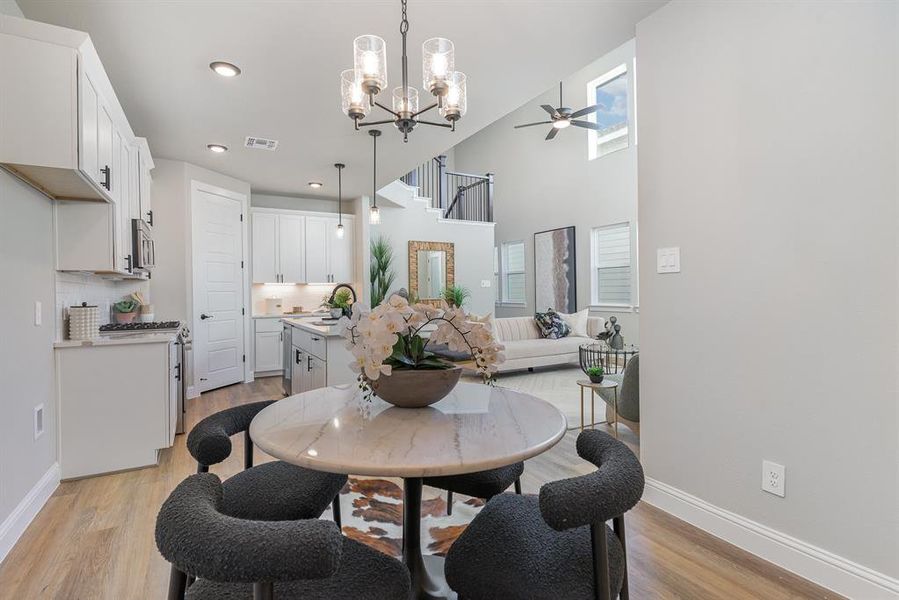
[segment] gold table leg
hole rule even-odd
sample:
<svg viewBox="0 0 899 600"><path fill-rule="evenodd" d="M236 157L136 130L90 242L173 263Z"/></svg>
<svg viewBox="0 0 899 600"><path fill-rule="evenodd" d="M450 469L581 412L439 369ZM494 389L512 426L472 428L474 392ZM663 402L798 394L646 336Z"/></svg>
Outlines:
<svg viewBox="0 0 899 600"><path fill-rule="evenodd" d="M618 401L617 386L613 387L614 393L614 415L615 419L614 428L614 435L617 440L618 438L618 423L619 419L618 414Z"/></svg>
<svg viewBox="0 0 899 600"><path fill-rule="evenodd" d="M596 425L595 416L595 390L591 387L591 428L595 430L595 423Z"/></svg>
<svg viewBox="0 0 899 600"><path fill-rule="evenodd" d="M580 389L580 411L581 431L583 431L585 427L584 416L584 387L579 385Z"/></svg>

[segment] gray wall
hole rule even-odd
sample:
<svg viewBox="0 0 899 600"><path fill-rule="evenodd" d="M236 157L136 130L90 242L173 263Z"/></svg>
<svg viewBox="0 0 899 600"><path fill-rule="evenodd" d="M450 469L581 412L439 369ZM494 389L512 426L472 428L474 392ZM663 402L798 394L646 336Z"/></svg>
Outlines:
<svg viewBox="0 0 899 600"><path fill-rule="evenodd" d="M897 412L897 276L897 16L897 3L766 3L762 11L754 2L672 2L647 18L637 28L641 269L641 454L648 477L895 578L899 574L899 416ZM786 499L759 490L763 458L786 465ZM680 246L682 273L661 275L655 273L655 249Z"/></svg>
<svg viewBox="0 0 899 600"><path fill-rule="evenodd" d="M2 387L0 394L0 524L6 519L56 461L55 371L52 345L55 338L54 243L51 201L4 171L0 170L0 203L4 215L0 220L0 279L5 284L0 299L0 380ZM35 441L33 434L33 409L42 402L44 406L45 433ZM42 326L34 326L34 301L42 302Z"/></svg>
<svg viewBox="0 0 899 600"><path fill-rule="evenodd" d="M572 127L561 131L553 141L544 141L549 125L515 130L514 125L545 120L547 116L539 104L559 105L558 87L554 87L456 146L454 150L454 162L456 170L472 173L495 172L495 199L496 243L524 240L526 255L526 307L497 306L496 316L514 316L534 314L534 233L559 227L576 226L577 253L577 304L579 309L587 308L591 302L590 257L591 228L628 221L636 232L637 208L637 161L633 117L633 93L629 97L630 143L629 148L589 161L587 131ZM588 104L586 84L624 62L633 63L634 42L630 41L564 80L564 103L576 110ZM638 313L620 310L593 310L593 314L607 317L613 314L619 317L626 341L635 343L639 341ZM636 267L636 235L632 235L632 258Z"/></svg>

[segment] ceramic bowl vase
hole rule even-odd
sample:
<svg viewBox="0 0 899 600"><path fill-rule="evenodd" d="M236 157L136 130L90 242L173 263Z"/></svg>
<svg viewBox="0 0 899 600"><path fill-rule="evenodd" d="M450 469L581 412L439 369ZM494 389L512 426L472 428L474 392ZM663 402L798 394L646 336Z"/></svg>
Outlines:
<svg viewBox="0 0 899 600"><path fill-rule="evenodd" d="M451 392L458 382L463 369L457 365L447 369L395 369L390 376L382 375L375 381L371 382L371 386L378 397L395 406L403 408L422 408L438 402Z"/></svg>
<svg viewBox="0 0 899 600"><path fill-rule="evenodd" d="M604 375L590 375L588 374L589 379L592 383L597 384L602 383Z"/></svg>

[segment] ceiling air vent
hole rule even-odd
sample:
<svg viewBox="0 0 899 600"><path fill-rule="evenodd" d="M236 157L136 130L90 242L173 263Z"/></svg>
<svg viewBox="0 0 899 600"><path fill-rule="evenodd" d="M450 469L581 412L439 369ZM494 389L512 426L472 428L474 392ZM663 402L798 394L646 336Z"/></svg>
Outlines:
<svg viewBox="0 0 899 600"><path fill-rule="evenodd" d="M278 140L272 140L259 137L247 136L245 143L245 147L253 149L262 149L272 151L276 150L278 145Z"/></svg>

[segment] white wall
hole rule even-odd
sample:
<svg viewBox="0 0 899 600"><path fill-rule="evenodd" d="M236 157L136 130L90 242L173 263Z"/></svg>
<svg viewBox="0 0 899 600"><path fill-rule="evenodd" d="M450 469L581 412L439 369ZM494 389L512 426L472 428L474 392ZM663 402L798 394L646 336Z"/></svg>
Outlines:
<svg viewBox="0 0 899 600"><path fill-rule="evenodd" d="M24 18L24 14L22 12L20 8L15 0L0 0L0 14L4 14L9 16L13 16L21 18Z"/></svg>
<svg viewBox="0 0 899 600"><path fill-rule="evenodd" d="M314 212L337 213L337 201L328 199L253 193L251 197L251 206L256 207L262 207L280 209L314 211ZM344 214L352 213L349 201L344 200L343 205L343 210Z"/></svg>
<svg viewBox="0 0 899 600"><path fill-rule="evenodd" d="M554 87L457 145L454 150L455 169L464 173L495 173L495 201L496 243L524 240L526 261L526 306L497 306L497 316L530 315L534 313L534 233L560 227L576 226L577 298L578 310L591 305L590 254L590 230L595 227L637 220L637 153L634 145L633 94L629 94L630 144L629 148L589 161L587 131L573 127L561 131L553 141L543 141L550 125L515 130L514 125L548 120L548 115L540 108L540 104L559 105L559 87ZM623 63L632 68L635 44L632 40L563 80L565 105L576 110L588 105L586 84ZM622 325L622 333L628 343L639 343L638 314L629 310L595 310L591 313L607 317L615 314ZM632 234L632 256L636 256L636 236ZM632 92L634 79L629 77Z"/></svg>
<svg viewBox="0 0 899 600"><path fill-rule="evenodd" d="M897 412L897 291L899 272L897 257L897 47L899 14L895 2L766 3L672 2L644 20L637 27L641 276L641 455L648 477L893 578L899 576L899 419ZM762 459L786 465L786 499L759 490ZM655 249L680 246L681 274L655 274Z"/></svg>
<svg viewBox="0 0 899 600"><path fill-rule="evenodd" d="M392 292L404 287L409 290L408 241L450 242L454 244L454 254L455 284L470 289L471 296L464 309L477 314L487 314L494 310L493 288L480 288L481 280L493 281L493 263L494 229L491 224L438 221L438 214L426 210L424 202L412 201L409 208L392 208L384 206L380 208L381 225L370 225L370 235L372 240L381 235L388 237L393 248L393 267L396 277ZM366 281L366 288L370 287L370 282Z"/></svg>
<svg viewBox="0 0 899 600"><path fill-rule="evenodd" d="M4 287L0 295L0 395L0 561L22 522L10 517L31 490L56 462L56 437L55 374L52 344L55 338L54 241L52 226L52 203L44 196L0 169L0 203L4 215L0 220L0 277ZM45 432L37 441L33 435L33 409L40 404L44 404ZM34 326L34 301L42 302L42 326ZM7 527L17 530L13 534Z"/></svg>

